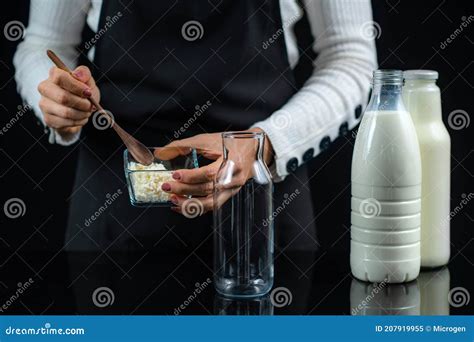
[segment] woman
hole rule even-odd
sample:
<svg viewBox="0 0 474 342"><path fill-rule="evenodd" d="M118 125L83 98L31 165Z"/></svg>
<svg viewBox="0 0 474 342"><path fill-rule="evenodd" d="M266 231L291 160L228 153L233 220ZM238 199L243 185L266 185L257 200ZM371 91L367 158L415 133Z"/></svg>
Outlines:
<svg viewBox="0 0 474 342"><path fill-rule="evenodd" d="M76 250L118 250L195 248L210 241L211 224L209 215L203 215L191 223L182 216L183 195L194 194L208 211L211 207L212 178L218 166L221 147L220 132L230 130L264 131L267 135L265 158L277 183L275 187L275 207L289 194L299 190L295 200L275 221L277 245L282 248L313 249L317 246L306 169L300 166L328 147L330 142L356 125L368 96L371 71L377 66L373 38L364 36L364 27L372 23L370 0L304 0L315 43L313 49L317 54L312 75L300 90L296 88L293 73L300 54L292 27L303 15L295 0L194 1L98 0L31 0L30 23L24 40L15 54L16 77L21 95L31 105L42 122L51 129L50 141L65 145L76 143L79 155L75 184L71 199L65 248ZM149 146L182 145L211 150L216 161L193 171L174 172L174 181L163 184L163 190L172 193L176 213L166 209L134 208L129 205L126 194L122 166L122 145L112 131L97 129L95 124L87 124L94 109L85 98L92 97L99 100L123 127ZM74 77L52 66L44 51L53 49L74 71ZM99 216L94 214L107 198L115 198ZM86 33L89 28L94 32L88 38Z"/></svg>

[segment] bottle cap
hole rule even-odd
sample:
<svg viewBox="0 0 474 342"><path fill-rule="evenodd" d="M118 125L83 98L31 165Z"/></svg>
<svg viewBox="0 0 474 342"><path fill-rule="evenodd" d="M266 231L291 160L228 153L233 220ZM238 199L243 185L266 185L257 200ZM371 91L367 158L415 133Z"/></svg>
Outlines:
<svg viewBox="0 0 474 342"><path fill-rule="evenodd" d="M401 70L393 69L378 69L373 72L373 83L379 83L396 85L397 84L401 84L403 81L403 74Z"/></svg>
<svg viewBox="0 0 474 342"><path fill-rule="evenodd" d="M438 71L418 69L420 70L407 70L403 72L404 79L409 80L415 80L419 79L424 80L437 80L438 78Z"/></svg>

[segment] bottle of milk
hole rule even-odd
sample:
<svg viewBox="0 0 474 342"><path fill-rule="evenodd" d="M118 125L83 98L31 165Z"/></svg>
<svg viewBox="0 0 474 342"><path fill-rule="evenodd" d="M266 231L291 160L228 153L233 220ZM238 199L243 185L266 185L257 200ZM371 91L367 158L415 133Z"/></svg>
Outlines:
<svg viewBox="0 0 474 342"><path fill-rule="evenodd" d="M442 266L448 263L450 255L450 223L449 219L450 209L450 136L442 121L440 91L436 84L438 72L429 70L410 70L404 72L405 84L403 88L403 100L413 120L417 133L420 148L422 165L421 233L421 267L435 267Z"/></svg>
<svg viewBox="0 0 474 342"><path fill-rule="evenodd" d="M416 131L412 120L402 101L402 90L403 76L401 70L375 70L373 77L372 95L361 122L357 136L353 153L351 181L352 189L351 210L351 248L350 261L353 275L360 280L374 282L398 283L411 281L419 275L420 265L421 160Z"/></svg>

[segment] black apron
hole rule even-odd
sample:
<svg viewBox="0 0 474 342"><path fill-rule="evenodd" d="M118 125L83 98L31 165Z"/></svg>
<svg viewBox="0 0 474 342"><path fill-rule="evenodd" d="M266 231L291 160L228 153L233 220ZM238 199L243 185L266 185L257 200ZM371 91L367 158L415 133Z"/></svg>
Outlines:
<svg viewBox="0 0 474 342"><path fill-rule="evenodd" d="M148 146L162 146L177 138L181 139L195 134L247 129L255 122L265 119L282 106L295 93L294 76L288 63L278 0L212 1L183 0L179 1L160 1L132 0L124 1L104 0L98 32L102 32L95 46L95 57L90 66L100 88L102 106L113 114L118 123ZM166 251L210 246L212 242L212 214L206 214L192 221L166 208L137 208L130 205L125 182L122 157L124 146L111 129L99 130L89 123L85 128L81 139L77 172L71 201L65 247L70 250L112 250L131 251L139 249ZM307 177L305 168L300 168L283 183L275 185L275 209L296 190L299 194L285 210L276 217L275 223L277 247L296 249L315 249L317 245L309 190L306 185ZM188 121L199 109L208 107L192 124Z"/></svg>

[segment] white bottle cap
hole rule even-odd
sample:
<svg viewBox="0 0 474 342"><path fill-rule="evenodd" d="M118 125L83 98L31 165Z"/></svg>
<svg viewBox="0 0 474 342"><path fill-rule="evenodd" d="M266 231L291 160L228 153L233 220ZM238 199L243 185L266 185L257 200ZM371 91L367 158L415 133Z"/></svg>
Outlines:
<svg viewBox="0 0 474 342"><path fill-rule="evenodd" d="M417 69L419 70L407 70L403 72L403 75L404 79L409 80L423 79L424 80L437 80L438 78L438 73L437 71L429 70Z"/></svg>

